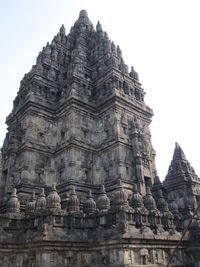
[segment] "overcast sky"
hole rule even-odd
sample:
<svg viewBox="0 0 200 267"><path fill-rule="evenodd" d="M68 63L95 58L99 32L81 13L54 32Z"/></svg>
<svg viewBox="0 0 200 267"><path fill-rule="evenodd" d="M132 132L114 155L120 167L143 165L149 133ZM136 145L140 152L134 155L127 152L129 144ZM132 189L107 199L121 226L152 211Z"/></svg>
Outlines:
<svg viewBox="0 0 200 267"><path fill-rule="evenodd" d="M0 146L2 145L6 132L5 118L12 111L12 103L17 93L21 78L30 70L43 46L50 42L59 29L61 24L65 25L66 33L69 33L70 28L78 17L81 9L86 9L95 27L99 19L103 28L114 42L120 46L125 61L129 66L133 65L135 69L139 74L139 78L146 93L145 103L155 110L151 128L153 145L157 153L156 162L159 176L163 180L167 172L173 153L175 142L179 143L199 176L200 174L200 124L199 120L200 70L200 0L195 0L126 0L122 1L112 0L28 0L0 0L0 34L1 38L0 47L0 82L1 86L0 93Z"/></svg>

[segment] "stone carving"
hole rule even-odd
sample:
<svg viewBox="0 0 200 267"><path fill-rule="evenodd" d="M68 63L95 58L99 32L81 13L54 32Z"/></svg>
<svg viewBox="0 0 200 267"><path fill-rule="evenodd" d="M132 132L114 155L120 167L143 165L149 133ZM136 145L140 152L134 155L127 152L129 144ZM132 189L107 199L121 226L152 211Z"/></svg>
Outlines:
<svg viewBox="0 0 200 267"><path fill-rule="evenodd" d="M72 185L71 192L68 203L68 211L71 212L79 212L80 210L80 202L78 198L76 193L74 185L73 187Z"/></svg>
<svg viewBox="0 0 200 267"><path fill-rule="evenodd" d="M98 210L104 212L104 211L106 212L110 207L110 201L106 194L104 185L102 185L100 191L101 189L100 194L97 200L97 206Z"/></svg>
<svg viewBox="0 0 200 267"><path fill-rule="evenodd" d="M152 266L156 264L165 266L184 229L200 201L200 180L185 156L180 146L176 143L174 155L165 180L162 184L155 168L155 152L152 146L149 126L154 112L145 104L144 97L145 93L139 81L137 73L132 66L130 73L123 59L121 49L111 41L99 22L95 30L85 10L82 11L67 37L63 24L52 41L43 48L30 72L24 75L10 115L7 118L8 131L0 155L0 266L38 266L72 266L77 267L84 266L105 267L121 266ZM199 261L199 248L200 214L198 213L185 238L182 242L173 264L179 266L187 266Z"/></svg>
<svg viewBox="0 0 200 267"><path fill-rule="evenodd" d="M46 205L47 209L51 209L49 210L55 209L59 209L57 210L61 209L61 199L56 190L56 186L57 185L53 184L50 192L46 199Z"/></svg>
<svg viewBox="0 0 200 267"><path fill-rule="evenodd" d="M20 211L20 205L16 192L17 194L17 192L16 188L14 188L9 199L7 203L7 213L19 213Z"/></svg>
<svg viewBox="0 0 200 267"><path fill-rule="evenodd" d="M30 214L34 213L36 206L36 201L35 192L33 191L30 201L26 204L26 214Z"/></svg>
<svg viewBox="0 0 200 267"><path fill-rule="evenodd" d="M39 210L44 210L46 207L46 198L44 192L44 188L40 189L42 190L40 194L37 199L36 204L36 210L41 211Z"/></svg>
<svg viewBox="0 0 200 267"><path fill-rule="evenodd" d="M96 204L92 196L91 190L89 190L87 200L85 202L84 209L86 214L90 214L95 212L96 210Z"/></svg>

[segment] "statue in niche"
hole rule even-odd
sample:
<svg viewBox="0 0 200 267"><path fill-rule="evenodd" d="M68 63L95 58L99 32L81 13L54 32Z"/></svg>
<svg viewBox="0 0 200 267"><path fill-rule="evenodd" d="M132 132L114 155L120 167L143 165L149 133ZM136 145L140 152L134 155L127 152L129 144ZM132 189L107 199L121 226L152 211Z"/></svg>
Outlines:
<svg viewBox="0 0 200 267"><path fill-rule="evenodd" d="M37 171L38 177L37 182L40 184L45 184L44 177L44 170L42 169L39 171Z"/></svg>
<svg viewBox="0 0 200 267"><path fill-rule="evenodd" d="M132 133L134 133L138 135L141 133L141 129L140 120L139 122L138 118L134 117L133 121L130 122L132 131Z"/></svg>
<svg viewBox="0 0 200 267"><path fill-rule="evenodd" d="M112 89L117 89L118 85L118 81L117 77L113 77L112 80Z"/></svg>
<svg viewBox="0 0 200 267"><path fill-rule="evenodd" d="M141 154L143 150L143 146L142 141L143 143L142 136L142 127L141 129L140 121L136 118L135 117L133 122L131 122L131 132L133 136L132 135L133 140L133 144L134 154L140 156L141 156Z"/></svg>
<svg viewBox="0 0 200 267"><path fill-rule="evenodd" d="M141 122L140 119L136 117L134 121L135 121L135 126L137 129L140 134L142 130Z"/></svg>
<svg viewBox="0 0 200 267"><path fill-rule="evenodd" d="M47 166L46 168L47 162L47 158L43 157L38 157L36 161L35 170L36 175L36 179L35 182L37 182L41 184L45 184L45 183L47 176Z"/></svg>
<svg viewBox="0 0 200 267"><path fill-rule="evenodd" d="M150 142L147 135L143 132L141 134L141 147L144 154L149 155L150 155Z"/></svg>
<svg viewBox="0 0 200 267"><path fill-rule="evenodd" d="M129 90L128 83L124 81L123 84L123 89L124 93L129 95Z"/></svg>

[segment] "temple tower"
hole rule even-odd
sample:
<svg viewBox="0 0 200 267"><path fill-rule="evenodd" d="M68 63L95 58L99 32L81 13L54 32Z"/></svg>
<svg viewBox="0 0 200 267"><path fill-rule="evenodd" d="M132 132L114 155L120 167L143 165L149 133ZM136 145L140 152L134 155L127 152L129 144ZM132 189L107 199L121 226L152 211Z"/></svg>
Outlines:
<svg viewBox="0 0 200 267"><path fill-rule="evenodd" d="M8 131L0 155L0 266L37 267L85 267L166 266L191 217L200 201L200 180L187 160L180 146L176 144L173 158L164 183L160 181L155 166L155 152L152 146L149 126L154 112L144 103L145 92L133 67L129 70L123 59L121 49L111 41L99 22L95 30L86 12L82 9L78 19L67 36L63 24L54 39L44 47L37 57L36 63L21 81L19 90L13 104L13 110L7 118ZM196 266L200 259L200 216L198 212L172 262L172 266Z"/></svg>
<svg viewBox="0 0 200 267"><path fill-rule="evenodd" d="M149 126L153 112L144 102L144 91L138 79L138 75L132 66L130 71L124 62L120 48L111 41L98 21L95 31L86 11L82 10L78 19L67 36L63 25L51 42L46 45L38 55L36 63L24 77L21 82L19 91L14 101L13 110L7 118L8 132L6 136L2 150L2 171L3 175L1 184L4 194L10 193L13 187L17 187L23 202L31 188L46 187L55 182L59 191L73 182L86 188L103 184L108 187L119 179L123 180L131 190L133 183L137 183L140 193L144 196L146 186L152 186L156 172L154 161L155 152L152 147Z"/></svg>

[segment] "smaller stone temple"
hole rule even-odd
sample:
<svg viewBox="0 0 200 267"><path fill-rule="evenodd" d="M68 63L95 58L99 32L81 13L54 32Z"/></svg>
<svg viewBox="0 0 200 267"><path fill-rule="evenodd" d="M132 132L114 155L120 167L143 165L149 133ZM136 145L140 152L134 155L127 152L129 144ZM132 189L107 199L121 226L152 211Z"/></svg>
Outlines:
<svg viewBox="0 0 200 267"><path fill-rule="evenodd" d="M53 40L44 47L37 57L36 63L21 81L19 90L13 102L13 109L6 121L8 129L0 155L0 267L112 267L167 266L175 250L170 266L199 266L200 262L200 212L196 210L200 203L200 179L186 158L180 145L176 142L173 158L164 182L160 181L156 170L155 159L156 154L151 141L150 124L154 112L144 103L145 92L133 67L129 70L123 59L121 48L111 41L99 22L95 29L85 10L82 10L78 19L67 36L63 25ZM187 231L185 231L194 213L196 214ZM183 238L177 249L178 242Z"/></svg>

